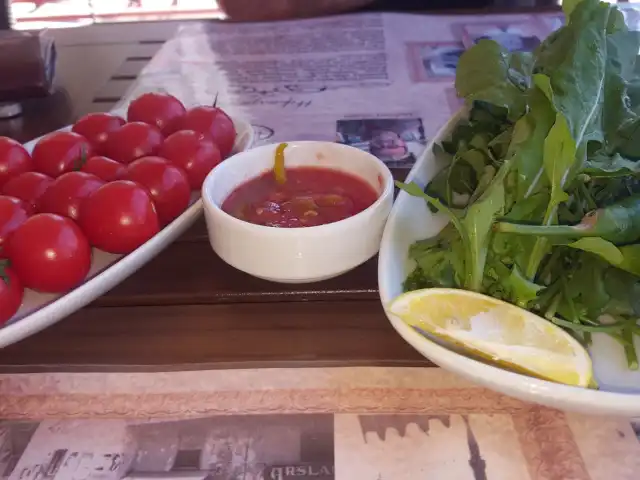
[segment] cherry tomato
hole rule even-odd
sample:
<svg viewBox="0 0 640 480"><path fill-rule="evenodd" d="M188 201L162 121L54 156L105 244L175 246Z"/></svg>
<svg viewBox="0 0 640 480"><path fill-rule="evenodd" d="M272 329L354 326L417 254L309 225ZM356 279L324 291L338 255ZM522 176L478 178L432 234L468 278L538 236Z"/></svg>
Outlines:
<svg viewBox="0 0 640 480"><path fill-rule="evenodd" d="M92 145L96 151L99 151L110 133L116 130L126 123L122 117L108 113L91 113L84 116L78 120L72 128L72 131L85 137Z"/></svg>
<svg viewBox="0 0 640 480"><path fill-rule="evenodd" d="M33 151L33 159L36 170L49 176L55 178L79 167L83 158L87 158L93 156L93 148L87 139L77 133L64 131L51 133L42 138L36 145Z"/></svg>
<svg viewBox="0 0 640 480"><path fill-rule="evenodd" d="M26 172L13 178L6 183L2 189L2 194L15 197L25 202L26 208L31 215L36 212L39 200L53 182L53 178L38 172Z"/></svg>
<svg viewBox="0 0 640 480"><path fill-rule="evenodd" d="M149 192L156 208L159 220L161 225L166 225L175 219L188 207L190 198L190 186L186 173L163 158L157 157L143 157L130 164L123 179L135 182L146 188Z"/></svg>
<svg viewBox="0 0 640 480"><path fill-rule="evenodd" d="M23 223L9 238L6 251L12 267L25 287L48 293L61 293L69 291L83 281L89 271L91 263L91 248L87 239L75 222L59 215L45 213L33 216Z"/></svg>
<svg viewBox="0 0 640 480"><path fill-rule="evenodd" d="M57 178L42 196L38 204L38 211L42 213L51 213L68 217L77 222L81 205L88 196L106 183L94 175L85 172L77 171L73 171L65 174Z"/></svg>
<svg viewBox="0 0 640 480"><path fill-rule="evenodd" d="M0 327L13 317L18 310L22 302L24 294L24 289L20 280L11 267L5 265L1 267L0 276Z"/></svg>
<svg viewBox="0 0 640 480"><path fill-rule="evenodd" d="M170 133L176 121L183 117L186 111L184 105L175 97L169 94L152 92L141 95L130 103L127 113L127 120L130 122L143 122L155 126L166 135Z"/></svg>
<svg viewBox="0 0 640 480"><path fill-rule="evenodd" d="M107 140L104 145L104 154L116 161L127 164L132 162L138 158L145 156L154 155L161 146L163 139L161 132L155 127L141 122L131 122L110 133Z"/></svg>
<svg viewBox="0 0 640 480"><path fill-rule="evenodd" d="M34 169L34 164L32 158L23 146L14 140L7 137L0 137L0 188L10 179L22 173L30 171Z"/></svg>
<svg viewBox="0 0 640 480"><path fill-rule="evenodd" d="M80 224L92 245L106 252L124 254L131 252L151 238L159 231L159 222L155 207L147 190L143 187L133 182L125 180L117 180L101 187L87 198L80 212Z"/></svg>
<svg viewBox="0 0 640 480"><path fill-rule="evenodd" d="M207 174L217 165L221 162L222 158L219 149L212 140L201 133L190 130L185 130L174 133L167 138L160 149L159 155L167 159L186 172L190 185L193 190L199 190Z"/></svg>
<svg viewBox="0 0 640 480"><path fill-rule="evenodd" d="M8 196L0 196L0 258L4 258L4 250L7 240L14 231L28 219L29 215L27 208L23 201L17 198ZM0 323L1 321L1 314L0 316Z"/></svg>
<svg viewBox="0 0 640 480"><path fill-rule="evenodd" d="M81 167L81 171L92 174L106 182L109 182L120 178L124 175L126 168L124 165L109 158L104 156L95 156L88 159Z"/></svg>
<svg viewBox="0 0 640 480"><path fill-rule="evenodd" d="M232 120L223 110L217 107L209 106L198 106L187 111L182 120L178 122L180 130L193 130L210 136L219 149L223 158L226 158L231 152L235 143L236 131Z"/></svg>

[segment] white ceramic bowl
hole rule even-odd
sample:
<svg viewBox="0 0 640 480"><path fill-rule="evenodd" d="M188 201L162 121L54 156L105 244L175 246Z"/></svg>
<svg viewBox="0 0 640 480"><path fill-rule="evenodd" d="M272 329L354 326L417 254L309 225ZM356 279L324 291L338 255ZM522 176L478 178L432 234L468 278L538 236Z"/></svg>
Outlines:
<svg viewBox="0 0 640 480"><path fill-rule="evenodd" d="M257 277L282 283L298 283L318 281L334 277L349 271L374 256L378 251L384 226L392 206L394 189L392 175L386 165L371 154L349 146L327 142L300 141L289 143L285 151L285 163L286 167L305 166L325 167L350 173L369 183L379 194L378 200L366 210L344 220L320 226L301 228L278 228L256 225L238 219L226 213L220 208L223 202L236 187L272 168L277 144L266 145L235 155L215 168L208 176L203 184L202 195L207 226L212 248L225 262L238 269Z"/></svg>
<svg viewBox="0 0 640 480"><path fill-rule="evenodd" d="M562 385L511 372L467 357L445 347L421 335L386 310L390 321L399 334L419 352L439 365L487 387L524 400L535 402L562 409L578 411L582 413L633 416L640 416L640 371L630 371L627 367L622 347L605 334L594 334L590 353L593 360L594 374L601 390L595 390ZM409 246L415 241L436 235L447 222L446 218L431 213L422 199L400 192L387 223L380 248L379 261L379 289L383 307L402 292L402 283L413 267L407 259ZM413 181L423 186L437 173L438 167L432 152L432 142L427 148L410 173L406 181ZM434 138L433 143L438 143L447 138L454 126L465 115L464 110L451 119ZM636 350L640 351L640 339L635 337Z"/></svg>

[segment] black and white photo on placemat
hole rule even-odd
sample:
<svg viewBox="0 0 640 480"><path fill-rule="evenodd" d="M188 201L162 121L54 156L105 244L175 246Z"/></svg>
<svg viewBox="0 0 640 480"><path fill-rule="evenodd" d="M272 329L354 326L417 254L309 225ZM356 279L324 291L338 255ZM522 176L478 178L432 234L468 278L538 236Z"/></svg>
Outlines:
<svg viewBox="0 0 640 480"><path fill-rule="evenodd" d="M410 118L386 118L352 119L338 120L336 126L337 142L356 147L369 152L383 161L390 167L398 168L411 167L424 149L426 141L422 119L415 117Z"/></svg>
<svg viewBox="0 0 640 480"><path fill-rule="evenodd" d="M443 80L450 81L454 78L458 62L465 49L463 44L459 42L412 42L406 44L407 58L411 80L414 82L425 82Z"/></svg>
<svg viewBox="0 0 640 480"><path fill-rule="evenodd" d="M514 52L521 51L532 51L540 44L541 40L544 36L539 30L538 26L535 22L525 23L486 23L465 24L462 28L462 40L466 48L469 48L481 40L486 39L495 41L508 51Z"/></svg>
<svg viewBox="0 0 640 480"><path fill-rule="evenodd" d="M334 480L334 444L333 415L328 414L284 415L238 415L206 417L198 419L161 421L129 426L128 431L134 446L133 459L127 471L128 478L170 478L147 476L151 473L177 475L187 471L193 474L203 474L202 480L266 479L283 480L291 478L322 480Z"/></svg>
<svg viewBox="0 0 640 480"><path fill-rule="evenodd" d="M24 478L23 475L18 475L19 472L14 472L16 466L20 458L26 449L40 423L37 421L10 421L0 420L0 480L7 480L10 478Z"/></svg>

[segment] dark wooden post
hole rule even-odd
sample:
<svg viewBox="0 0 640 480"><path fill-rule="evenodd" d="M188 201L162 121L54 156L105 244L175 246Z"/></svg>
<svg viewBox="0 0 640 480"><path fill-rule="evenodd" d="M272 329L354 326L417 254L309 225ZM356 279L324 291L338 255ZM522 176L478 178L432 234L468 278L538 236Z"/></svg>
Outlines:
<svg viewBox="0 0 640 480"><path fill-rule="evenodd" d="M11 29L10 10L10 0L0 0L0 30L7 30Z"/></svg>

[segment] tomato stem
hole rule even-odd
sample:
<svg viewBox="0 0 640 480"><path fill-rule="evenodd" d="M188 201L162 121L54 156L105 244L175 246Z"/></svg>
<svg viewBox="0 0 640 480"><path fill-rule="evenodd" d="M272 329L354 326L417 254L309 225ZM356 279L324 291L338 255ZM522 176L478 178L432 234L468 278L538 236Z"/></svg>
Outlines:
<svg viewBox="0 0 640 480"><path fill-rule="evenodd" d="M10 261L5 259L0 261L0 277L6 284L8 287L10 284L10 280L9 276L6 271L6 269L9 265Z"/></svg>
<svg viewBox="0 0 640 480"><path fill-rule="evenodd" d="M75 169L76 171L80 171L82 168L86 163L88 159L87 152L85 148L81 146L81 153Z"/></svg>

